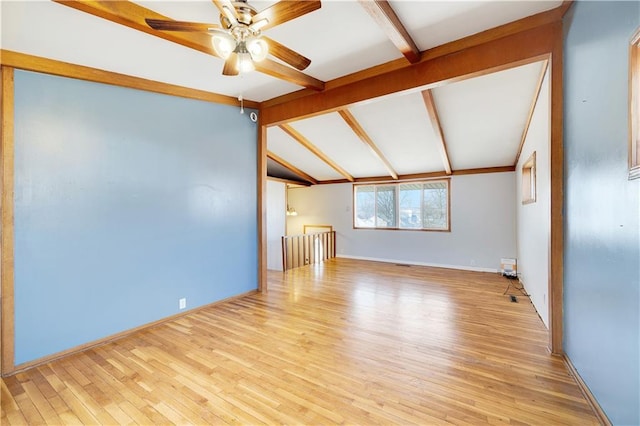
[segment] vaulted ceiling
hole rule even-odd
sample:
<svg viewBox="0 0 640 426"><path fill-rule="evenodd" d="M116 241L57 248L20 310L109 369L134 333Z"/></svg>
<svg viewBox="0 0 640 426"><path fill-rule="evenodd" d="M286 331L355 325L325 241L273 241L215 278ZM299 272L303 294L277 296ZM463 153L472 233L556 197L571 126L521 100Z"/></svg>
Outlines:
<svg viewBox="0 0 640 426"><path fill-rule="evenodd" d="M431 49L511 22L562 7L562 1L322 1L321 8L265 31L266 35L311 59L311 65L301 72L271 58L254 72L232 77L221 75L223 60L215 56L207 34L154 31L144 23L144 18L159 18L186 21L219 23L219 12L210 0L196 1L151 1L121 2L89 1L1 1L2 50L20 52L224 95L234 104L240 95L252 105L270 106L311 93L323 93L342 84L372 75L383 69L396 69L420 62ZM432 85L409 84L407 89L315 113L274 121L267 131L267 148L271 174L313 183L407 178L443 174L469 173L477 170L513 170L539 89L546 83L547 60L542 58ZM249 1L258 10L267 9L276 1ZM380 82L394 86L394 80Z"/></svg>

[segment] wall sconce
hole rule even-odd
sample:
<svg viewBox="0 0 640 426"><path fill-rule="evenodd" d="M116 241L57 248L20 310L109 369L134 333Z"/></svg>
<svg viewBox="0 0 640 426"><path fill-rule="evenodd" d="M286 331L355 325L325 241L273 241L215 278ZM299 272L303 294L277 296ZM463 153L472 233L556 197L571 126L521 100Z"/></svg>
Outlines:
<svg viewBox="0 0 640 426"><path fill-rule="evenodd" d="M290 207L287 205L286 215L289 216L297 216L298 214L295 209Z"/></svg>

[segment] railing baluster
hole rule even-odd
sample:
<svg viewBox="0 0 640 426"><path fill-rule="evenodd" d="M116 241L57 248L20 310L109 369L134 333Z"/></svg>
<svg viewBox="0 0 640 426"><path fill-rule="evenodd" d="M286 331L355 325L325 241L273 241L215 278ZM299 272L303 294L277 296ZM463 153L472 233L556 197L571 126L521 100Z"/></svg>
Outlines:
<svg viewBox="0 0 640 426"><path fill-rule="evenodd" d="M331 232L332 236L332 257L336 258L336 231L333 231Z"/></svg>
<svg viewBox="0 0 640 426"><path fill-rule="evenodd" d="M292 244L292 260L293 260L292 264L292 268L296 268L299 266L298 261L298 243L297 245L298 238L293 238L291 242Z"/></svg>
<svg viewBox="0 0 640 426"><path fill-rule="evenodd" d="M309 235L305 235L305 264L309 264L313 263L311 257L311 243L310 245L311 238Z"/></svg>
<svg viewBox="0 0 640 426"><path fill-rule="evenodd" d="M323 261L327 259L327 235L326 233L322 235L323 254Z"/></svg>
<svg viewBox="0 0 640 426"><path fill-rule="evenodd" d="M330 257L330 244L329 233L325 233L327 234L323 235L323 239L325 240L325 248L324 250L325 260L328 260Z"/></svg>
<svg viewBox="0 0 640 426"><path fill-rule="evenodd" d="M286 251L286 237L282 236L281 239L282 262L283 271L286 271L287 269L286 258L287 260Z"/></svg>

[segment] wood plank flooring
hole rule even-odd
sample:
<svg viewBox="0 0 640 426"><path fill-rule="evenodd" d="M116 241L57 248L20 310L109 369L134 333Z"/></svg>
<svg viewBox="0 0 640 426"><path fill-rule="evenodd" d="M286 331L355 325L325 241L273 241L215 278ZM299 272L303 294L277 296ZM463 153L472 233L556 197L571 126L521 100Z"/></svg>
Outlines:
<svg viewBox="0 0 640 426"><path fill-rule="evenodd" d="M526 297L513 304L502 294L508 284L504 278L491 274L340 259L333 259L323 264L268 274L269 292L222 303L112 342L41 366L2 380L1 424L5 425L42 424L372 424L493 424L580 425L597 424L597 419L561 360L547 353L547 331Z"/></svg>

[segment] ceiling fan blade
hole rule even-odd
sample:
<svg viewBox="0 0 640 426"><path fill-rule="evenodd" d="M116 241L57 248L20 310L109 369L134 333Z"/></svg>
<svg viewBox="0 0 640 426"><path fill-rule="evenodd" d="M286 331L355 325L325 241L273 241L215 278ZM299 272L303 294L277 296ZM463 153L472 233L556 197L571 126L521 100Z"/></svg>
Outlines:
<svg viewBox="0 0 640 426"><path fill-rule="evenodd" d="M218 24L200 23L179 21L155 19L148 19L144 19L148 25L155 30L174 31L197 32L207 32L211 29L218 29L222 28Z"/></svg>
<svg viewBox="0 0 640 426"><path fill-rule="evenodd" d="M259 29L264 30L270 28L299 17L316 10L321 7L321 1L317 0L301 1L282 0L270 7L260 12L253 16L252 22L257 22L263 19L268 21L265 25L261 25Z"/></svg>
<svg viewBox="0 0 640 426"><path fill-rule="evenodd" d="M220 13L226 17L232 25L237 24L238 16L234 6L233 5L230 0L212 0L212 1L218 9Z"/></svg>
<svg viewBox="0 0 640 426"><path fill-rule="evenodd" d="M222 74L228 76L235 76L239 74L239 70L237 66L238 59L238 55L236 52L232 52L225 62L223 69Z"/></svg>
<svg viewBox="0 0 640 426"><path fill-rule="evenodd" d="M269 44L269 54L281 60L299 70L303 70L307 68L311 62L311 60L298 53L276 41L263 35L262 38Z"/></svg>

